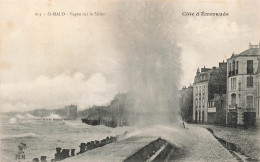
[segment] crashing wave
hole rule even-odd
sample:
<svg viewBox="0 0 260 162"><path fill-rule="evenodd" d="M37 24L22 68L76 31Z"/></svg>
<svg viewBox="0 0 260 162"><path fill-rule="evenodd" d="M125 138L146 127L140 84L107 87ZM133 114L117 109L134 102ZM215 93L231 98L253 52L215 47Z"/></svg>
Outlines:
<svg viewBox="0 0 260 162"><path fill-rule="evenodd" d="M25 119L26 117L20 114L16 114L15 117L18 119Z"/></svg>
<svg viewBox="0 0 260 162"><path fill-rule="evenodd" d="M14 138L30 137L34 137L39 136L37 134L33 133L23 133L25 134L11 135L5 135L1 136L1 139Z"/></svg>
<svg viewBox="0 0 260 162"><path fill-rule="evenodd" d="M17 118L13 117L11 118L10 118L8 122L10 123L8 124L16 124L18 120Z"/></svg>
<svg viewBox="0 0 260 162"><path fill-rule="evenodd" d="M62 117L56 114L51 113L49 116L43 118L48 119L64 119Z"/></svg>
<svg viewBox="0 0 260 162"><path fill-rule="evenodd" d="M31 119L35 119L40 118L35 116L34 116L29 113L27 113L26 112L25 117Z"/></svg>

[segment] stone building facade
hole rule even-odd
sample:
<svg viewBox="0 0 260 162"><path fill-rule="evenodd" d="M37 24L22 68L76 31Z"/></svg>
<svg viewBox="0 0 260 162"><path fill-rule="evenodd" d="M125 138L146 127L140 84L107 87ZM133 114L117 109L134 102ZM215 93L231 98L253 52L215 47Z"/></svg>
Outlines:
<svg viewBox="0 0 260 162"><path fill-rule="evenodd" d="M208 101L208 123L211 123L225 125L226 115L226 94L218 95L220 94L216 95L215 94L214 98Z"/></svg>
<svg viewBox="0 0 260 162"><path fill-rule="evenodd" d="M227 124L234 123L232 118L237 117L236 124L240 125L244 125L244 118L245 112L255 112L256 114L257 108L257 84L258 86L257 79L257 74L258 62L257 58L260 56L259 49L259 45L253 45L249 44L249 49L246 50L239 54L233 54L227 61L228 66L227 75Z"/></svg>
<svg viewBox="0 0 260 162"><path fill-rule="evenodd" d="M179 98L180 114L181 116L183 121L187 122L191 122L193 121L192 117L193 111L193 88L192 86L186 87L187 86L183 87L180 91L179 89Z"/></svg>
<svg viewBox="0 0 260 162"><path fill-rule="evenodd" d="M222 61L224 62L219 63L219 67L207 68L201 68L201 72L198 68L194 81L193 88L193 121L195 122L199 122L204 123L208 122L208 101L212 99L213 99L216 94L218 95L225 94L226 92L226 74L227 66L226 62Z"/></svg>
<svg viewBox="0 0 260 162"><path fill-rule="evenodd" d="M260 57L258 57L258 62L257 77L257 97L256 95L257 100L257 104L256 117L259 121L260 117Z"/></svg>

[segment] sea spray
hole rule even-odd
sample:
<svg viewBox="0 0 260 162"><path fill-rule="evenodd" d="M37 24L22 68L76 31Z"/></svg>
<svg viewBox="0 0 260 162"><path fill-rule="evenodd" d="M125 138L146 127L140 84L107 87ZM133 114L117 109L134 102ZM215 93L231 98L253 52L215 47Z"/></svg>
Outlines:
<svg viewBox="0 0 260 162"><path fill-rule="evenodd" d="M126 132L125 131L124 138L125 139L133 137L160 137L170 143L173 144L178 147L184 147L189 145L190 143L190 139L192 139L192 135L185 129L179 124L169 125L164 125L155 125L148 127L142 127L138 126Z"/></svg>
<svg viewBox="0 0 260 162"><path fill-rule="evenodd" d="M132 112L129 113L128 120L132 123L139 125L146 125L163 124L175 122L179 120L178 107L178 88L181 71L180 66L180 48L176 45L176 41L174 35L175 24L173 14L174 16L174 9L171 3L159 1L132 1L128 2L122 2L118 3L116 15L113 21L115 35L114 40L116 49L119 51L121 60L121 75L122 87L126 88L130 92L132 99Z"/></svg>

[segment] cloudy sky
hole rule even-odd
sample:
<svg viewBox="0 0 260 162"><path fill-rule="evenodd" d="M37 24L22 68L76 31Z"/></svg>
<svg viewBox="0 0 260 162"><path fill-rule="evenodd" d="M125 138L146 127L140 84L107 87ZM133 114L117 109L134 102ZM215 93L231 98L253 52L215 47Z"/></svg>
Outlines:
<svg viewBox="0 0 260 162"><path fill-rule="evenodd" d="M0 75L1 79L0 96L1 110L6 111L21 111L39 108L59 108L72 103L77 104L81 110L94 104L107 104L118 91L122 92L127 90L123 85L120 76L120 52L113 43L115 31L113 21L118 13L115 12L120 2L116 1L108 1L66 0L46 0L40 1L18 0L1 1L0 2ZM239 53L248 48L249 40L253 44L258 44L260 39L260 14L256 6L260 5L259 1L213 1L206 0L178 1L166 1L172 8L175 14L171 17L176 23L174 29L176 43L181 49L181 57L182 73L179 87L193 83L194 76L197 68L203 66L212 67L231 56L232 52ZM104 12L106 16L98 17L75 17L71 16L59 17L35 16L36 12L46 13L55 11L66 12ZM198 17L182 16L183 12L202 12L229 12L229 17Z"/></svg>

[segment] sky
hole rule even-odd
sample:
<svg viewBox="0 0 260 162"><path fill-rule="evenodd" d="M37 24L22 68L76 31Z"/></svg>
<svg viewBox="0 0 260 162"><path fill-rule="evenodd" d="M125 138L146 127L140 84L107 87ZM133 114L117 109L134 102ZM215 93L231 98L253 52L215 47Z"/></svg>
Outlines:
<svg viewBox="0 0 260 162"><path fill-rule="evenodd" d="M18 0L0 0L0 91L0 104L2 111L24 111L39 108L60 108L70 104L77 104L80 110L93 105L107 105L116 93L130 90L124 86L120 71L121 67L121 52L115 45L114 40L117 30L113 21L121 13L116 12L122 1L113 1L67 0L46 0L40 1ZM192 84L197 68L218 66L218 62L226 61L233 53L239 53L247 49L249 43L258 44L260 40L260 13L256 6L260 5L260 1L243 1L193 0L188 1L168 0L169 5L174 12L170 19L176 23L173 29L174 38L180 49L181 78L178 84L178 88ZM71 16L59 17L35 16L36 12L46 13L55 11L66 12L103 12L106 16L90 17L75 17ZM229 17L201 17L182 16L182 12L229 12ZM127 3L138 3L138 1L131 1ZM125 9L125 15L129 11Z"/></svg>

